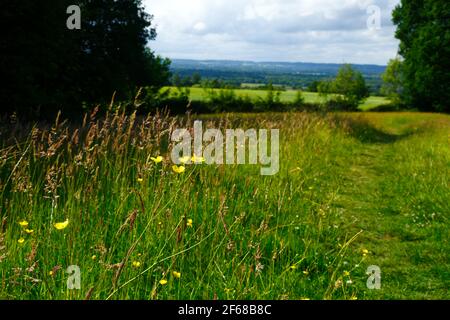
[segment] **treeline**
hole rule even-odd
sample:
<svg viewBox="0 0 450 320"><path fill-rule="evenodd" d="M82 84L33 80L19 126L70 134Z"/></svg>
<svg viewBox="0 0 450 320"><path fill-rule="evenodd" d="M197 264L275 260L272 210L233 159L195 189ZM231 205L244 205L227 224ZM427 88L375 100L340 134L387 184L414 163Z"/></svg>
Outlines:
<svg viewBox="0 0 450 320"><path fill-rule="evenodd" d="M399 58L391 60L383 77L384 83L383 92L390 97L396 103L408 107L424 111L450 112L450 2L446 0L402 0L393 13L393 20L397 27L396 36L400 41Z"/></svg>
<svg viewBox="0 0 450 320"><path fill-rule="evenodd" d="M140 89L135 98L129 101L101 106L98 110L99 114L110 112L124 111L129 113L134 112L141 114L155 113L163 110L167 111L172 115L184 115L188 113L203 114L234 112L246 112L250 113L267 112L306 111L318 112L344 110L356 110L354 109L349 109L349 105L342 101L346 98L340 98L333 96L328 97L320 103L315 103L305 102L304 96L302 91L297 91L295 98L291 101L282 101L280 91L272 85L269 84L264 97L251 97L247 95L238 94L234 88L226 88L218 89L203 87L204 95L202 100L191 100L190 95L191 88L187 87L172 87L159 90L149 87Z"/></svg>
<svg viewBox="0 0 450 320"><path fill-rule="evenodd" d="M228 87L235 88L240 88L244 87L248 89L266 89L269 83L275 84L281 88L317 92L317 84L325 80L329 79L332 75L286 74L278 74L276 75L263 72L255 72L249 73L214 70L179 70L172 68L173 75L170 81L172 86L180 87L199 86L203 87L207 86L215 88L224 88ZM380 75L363 75L370 93L374 95L382 95L381 89L382 81ZM244 84L252 84L252 86L247 86Z"/></svg>
<svg viewBox="0 0 450 320"><path fill-rule="evenodd" d="M156 31L152 26L152 16L144 12L141 0L80 0L76 2L80 9L81 29L68 29L67 19L78 19L66 10L74 2L67 0L25 0L19 1L7 0L2 2L0 13L0 20L7 29L0 39L0 65L2 84L0 88L1 113L17 112L23 115L35 116L53 114L61 109L67 114L80 114L95 104L108 102L114 94L117 99L129 99L135 95L137 88L142 86L159 87L168 83L170 76L169 67L170 61L157 56L145 45L156 37Z"/></svg>

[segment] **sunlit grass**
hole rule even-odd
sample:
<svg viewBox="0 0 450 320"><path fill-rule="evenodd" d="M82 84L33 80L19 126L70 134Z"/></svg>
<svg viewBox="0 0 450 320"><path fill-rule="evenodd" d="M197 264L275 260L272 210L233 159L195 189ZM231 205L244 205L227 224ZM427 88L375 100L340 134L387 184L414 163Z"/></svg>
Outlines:
<svg viewBox="0 0 450 320"><path fill-rule="evenodd" d="M448 191L450 176L449 117L441 115L409 114L338 114L320 115L303 113L233 114L197 117L217 128L280 128L280 173L272 177L259 176L259 166L209 166L201 162L174 167L168 156L171 145L168 136L177 127L191 127L194 118L173 118L163 115L138 118L118 113L99 120L92 116L86 118L83 125L68 125L59 121L49 127L41 125L32 129L18 122L1 126L0 177L0 299L306 299L423 298L448 298L445 286L448 255L448 218L450 198ZM368 265L379 265L383 272L383 290L374 293L366 288ZM81 290L68 290L66 268L72 265L80 266L81 273Z"/></svg>

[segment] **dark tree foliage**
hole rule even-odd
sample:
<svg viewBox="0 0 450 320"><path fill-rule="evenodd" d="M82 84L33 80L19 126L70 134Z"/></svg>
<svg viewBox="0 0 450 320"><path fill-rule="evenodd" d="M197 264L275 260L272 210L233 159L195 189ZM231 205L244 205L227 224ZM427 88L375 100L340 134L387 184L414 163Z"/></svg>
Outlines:
<svg viewBox="0 0 450 320"><path fill-rule="evenodd" d="M115 91L118 99L130 97L138 86L161 86L167 83L169 76L169 61L156 56L146 46L148 42L156 37L156 30L151 27L152 17L144 11L140 0L39 0L7 0L2 2L0 20L6 33L0 39L0 75L4 84L0 88L1 113L16 111L20 113L37 114L53 113L60 109L73 113L80 113L82 104L100 103L110 100ZM66 22L70 15L65 12L73 3L81 7L81 30L68 30Z"/></svg>
<svg viewBox="0 0 450 320"><path fill-rule="evenodd" d="M402 0L400 5L396 8L393 14L393 20L397 27L396 37L400 40L400 53L403 57L404 94L405 102L415 108L426 111L437 111L450 112L450 11L450 2L446 0Z"/></svg>

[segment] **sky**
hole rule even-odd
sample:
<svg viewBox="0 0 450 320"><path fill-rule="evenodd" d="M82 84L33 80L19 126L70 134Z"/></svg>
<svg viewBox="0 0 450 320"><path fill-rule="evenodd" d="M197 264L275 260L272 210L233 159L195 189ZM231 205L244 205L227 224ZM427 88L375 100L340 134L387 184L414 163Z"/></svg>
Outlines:
<svg viewBox="0 0 450 320"><path fill-rule="evenodd" d="M154 16L153 24L159 35L149 46L158 54L173 59L196 59L300 62L373 64L384 65L397 54L398 40L394 38L395 28L391 21L391 13L400 0L143 0L146 11Z"/></svg>

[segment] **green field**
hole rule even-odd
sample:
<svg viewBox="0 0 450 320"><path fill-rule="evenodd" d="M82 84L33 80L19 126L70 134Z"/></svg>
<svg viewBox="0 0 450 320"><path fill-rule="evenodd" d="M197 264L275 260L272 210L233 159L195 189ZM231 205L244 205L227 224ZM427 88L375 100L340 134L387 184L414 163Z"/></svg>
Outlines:
<svg viewBox="0 0 450 320"><path fill-rule="evenodd" d="M382 97L370 96L360 107L361 110L366 111L379 106L389 104L390 101L386 97ZM263 90L245 89L236 89L235 92L240 96L247 96L253 99L259 98L263 98L267 95L267 91ZM207 98L207 94L203 88L192 87L190 90L190 99L194 101L201 101ZM308 92L302 92L306 103L322 103L326 101L325 97L320 97L318 93ZM297 91L293 90L288 90L282 91L280 97L282 102L293 102L296 97ZM177 89L171 86L171 90L175 90Z"/></svg>
<svg viewBox="0 0 450 320"><path fill-rule="evenodd" d="M174 173L168 155L167 135L177 126L191 127L193 119L150 116L145 119L117 114L101 120L87 118L83 126L75 128L58 122L52 126L32 129L22 124L2 124L0 137L12 136L16 139L0 140L0 299L365 299L449 299L449 284L450 143L450 115L407 113L362 113L317 115L304 113L264 114L234 114L200 117L208 126L220 128L280 128L280 172L274 176L260 176L259 166L187 165L184 173ZM368 290L366 270L371 265L380 266L382 274L381 290ZM68 290L66 268L76 264L81 270L81 290ZM156 163L150 157L162 154L164 162Z"/></svg>

